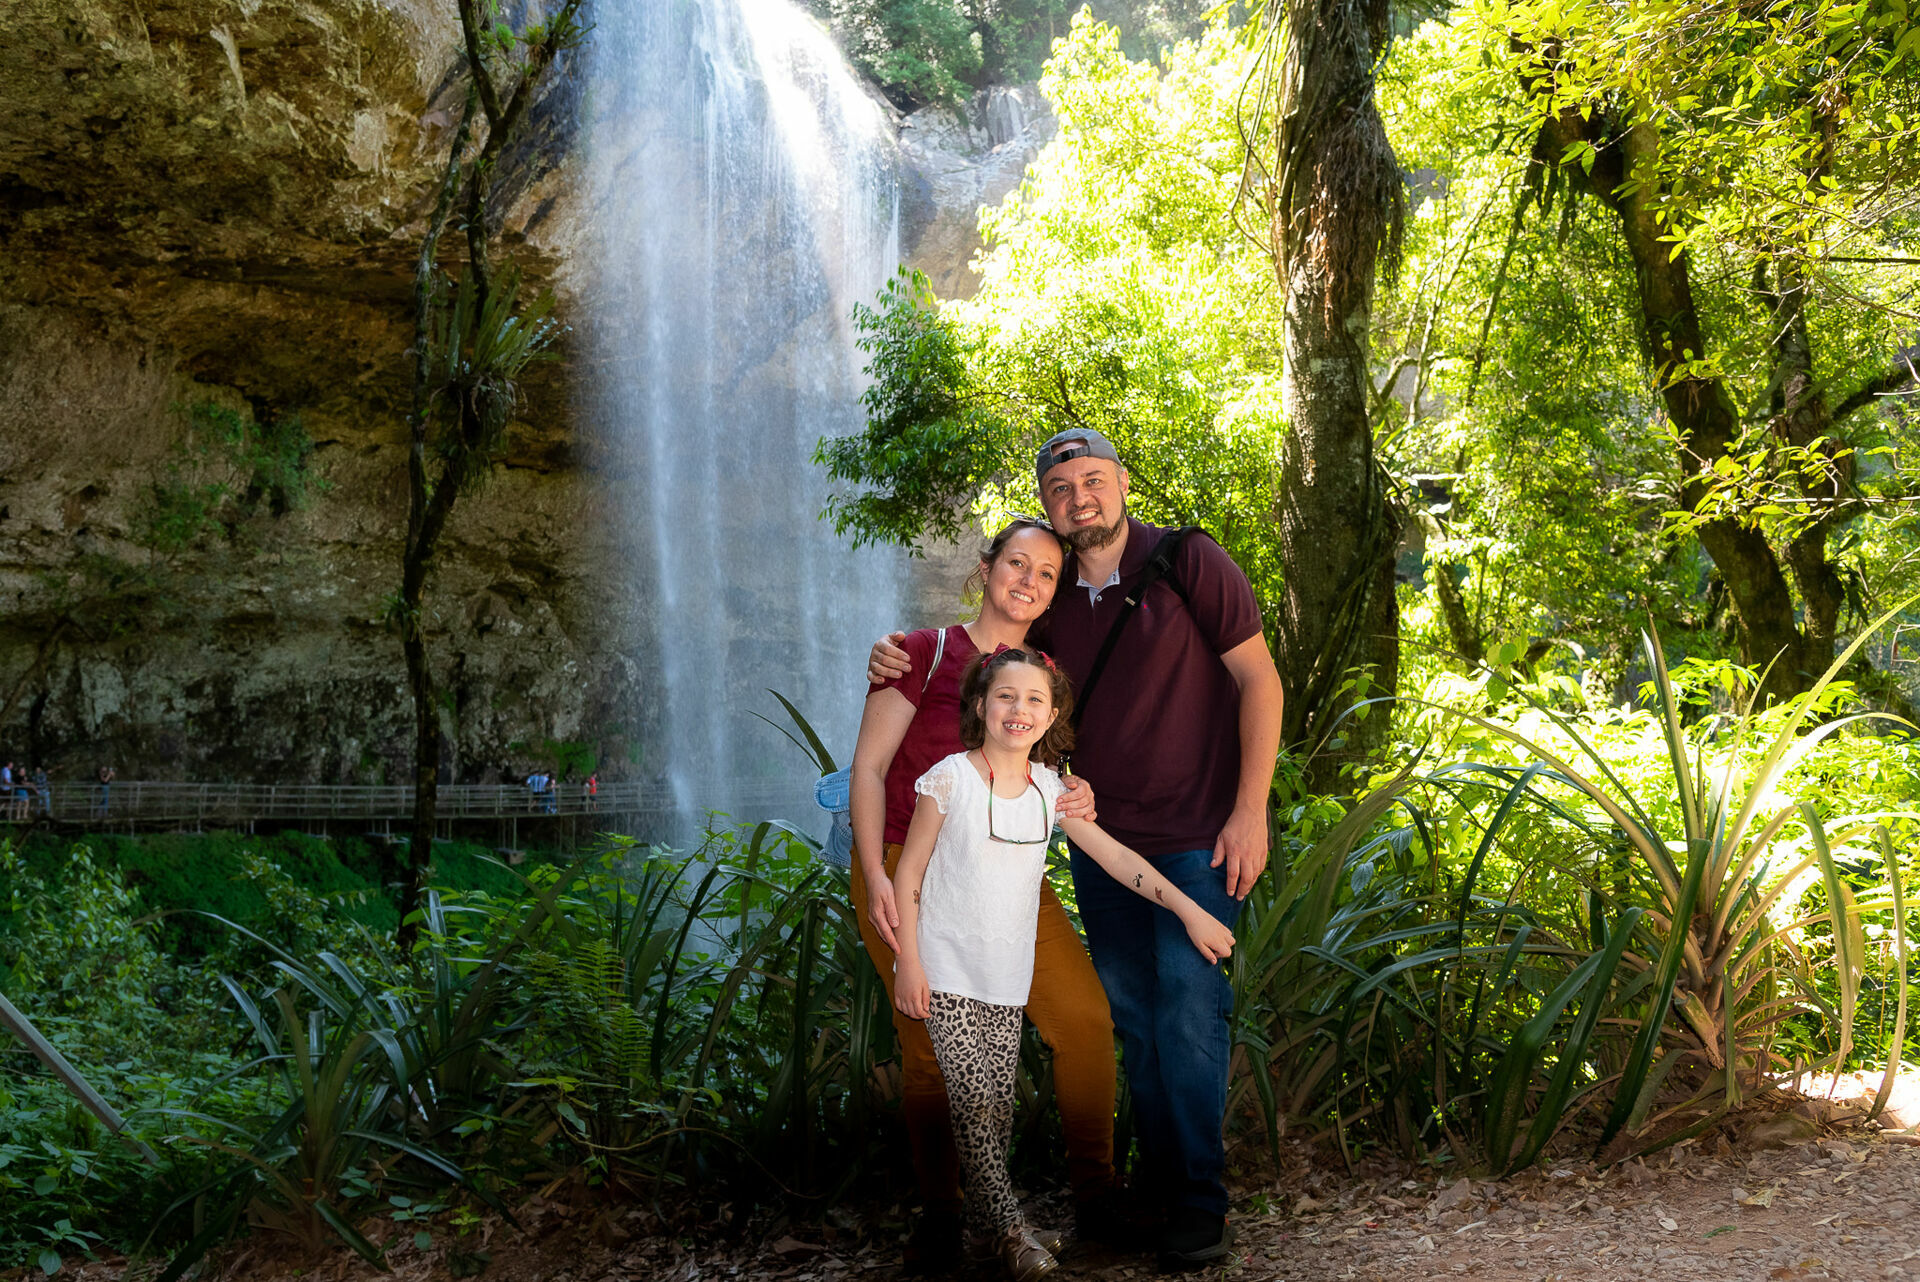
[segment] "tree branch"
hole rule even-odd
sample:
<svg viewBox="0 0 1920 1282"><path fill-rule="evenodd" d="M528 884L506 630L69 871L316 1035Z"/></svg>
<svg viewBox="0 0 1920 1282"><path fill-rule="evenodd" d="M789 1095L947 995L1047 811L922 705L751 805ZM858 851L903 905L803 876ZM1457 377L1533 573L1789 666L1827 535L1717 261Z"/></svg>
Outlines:
<svg viewBox="0 0 1920 1282"><path fill-rule="evenodd" d="M489 123L488 147L492 147L494 138L501 131L503 112L497 89L486 67L480 41L481 20L476 7L477 0L458 0L458 8L469 65L469 74Z"/></svg>
<svg viewBox="0 0 1920 1282"><path fill-rule="evenodd" d="M466 231L468 246L468 271L473 281L473 315L476 324L486 314L491 290L491 270L487 247L490 237L490 229L487 204L490 192L491 167L484 156L472 168L468 180Z"/></svg>
<svg viewBox="0 0 1920 1282"><path fill-rule="evenodd" d="M1901 352L1894 364L1864 382L1840 402L1833 412L1832 419L1836 425L1878 399L1910 388L1920 387L1920 368L1916 368L1916 361L1920 361L1920 347L1909 347Z"/></svg>
<svg viewBox="0 0 1920 1282"><path fill-rule="evenodd" d="M1504 249L1480 324L1464 404L1468 408L1472 407L1487 353L1487 344L1508 275L1511 260L1515 252L1529 193L1524 183L1514 208Z"/></svg>
<svg viewBox="0 0 1920 1282"><path fill-rule="evenodd" d="M437 264L438 243L449 219L458 187L462 154L466 145L476 105L477 87L471 87L453 138L446 167L416 263L415 294L414 378L411 431L414 441L424 443L431 406L432 318L432 283ZM424 507L424 495L416 495L415 511Z"/></svg>
<svg viewBox="0 0 1920 1282"><path fill-rule="evenodd" d="M574 35L576 16L584 0L567 0L565 6L548 22L544 37L531 48L523 72L502 113L490 117L492 128L483 156L483 163L491 161L517 131L521 119L529 108L547 69ZM474 0L462 0L463 6L472 4Z"/></svg>

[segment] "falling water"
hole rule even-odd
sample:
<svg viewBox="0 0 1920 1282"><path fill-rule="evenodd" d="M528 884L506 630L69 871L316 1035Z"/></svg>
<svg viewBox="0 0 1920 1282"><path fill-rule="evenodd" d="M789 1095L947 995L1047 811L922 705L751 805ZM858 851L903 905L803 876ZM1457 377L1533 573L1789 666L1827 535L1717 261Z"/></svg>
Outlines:
<svg viewBox="0 0 1920 1282"><path fill-rule="evenodd" d="M862 379L848 314L854 302L870 300L897 260L898 194L888 125L825 33L787 0L602 0L589 49L589 178L596 237L588 335L598 376L592 411L627 448L644 556L652 569L649 647L659 666L664 707L653 709L655 770L671 781L683 819L714 808L740 816L803 815L811 772L796 749L753 713L782 717L767 688L790 696L846 764L865 686L861 674L867 643L900 617L901 561L888 553L855 554L819 520L827 486L809 457L818 438L858 428Z"/></svg>

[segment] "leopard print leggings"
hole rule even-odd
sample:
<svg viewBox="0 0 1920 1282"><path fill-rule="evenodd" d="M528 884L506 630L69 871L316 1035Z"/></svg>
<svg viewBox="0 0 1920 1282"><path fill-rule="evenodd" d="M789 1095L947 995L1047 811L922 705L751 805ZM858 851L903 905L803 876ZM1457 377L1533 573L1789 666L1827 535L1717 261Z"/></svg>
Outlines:
<svg viewBox="0 0 1920 1282"><path fill-rule="evenodd" d="M1023 1220L1006 1168L1013 1126L1015 1086L1024 1007L990 1004L976 999L932 991L926 1029L947 1087L954 1137L967 1189L966 1211L976 1228L996 1237Z"/></svg>

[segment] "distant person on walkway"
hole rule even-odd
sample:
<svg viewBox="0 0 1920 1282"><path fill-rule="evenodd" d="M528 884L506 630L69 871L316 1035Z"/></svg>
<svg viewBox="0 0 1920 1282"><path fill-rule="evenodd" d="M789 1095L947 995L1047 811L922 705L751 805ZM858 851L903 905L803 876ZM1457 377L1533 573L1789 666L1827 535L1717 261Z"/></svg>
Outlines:
<svg viewBox="0 0 1920 1282"><path fill-rule="evenodd" d="M544 777L544 808L547 814L557 814L558 810L559 786L559 780L557 775L549 774Z"/></svg>
<svg viewBox="0 0 1920 1282"><path fill-rule="evenodd" d="M918 800L895 875L899 947L894 986L895 1007L911 1018L923 1020L948 1087L955 1137L966 1175L968 1216L995 1246L1013 1282L1031 1282L1056 1267L1053 1253L1027 1228L1005 1167L1012 1133L1023 1012L1034 976L1034 941L1028 927L1036 916L1062 779L1051 767L1072 744L1072 687L1066 672L1040 651L1014 648L974 657L963 676L961 740L968 750L944 758L916 780ZM1235 943L1230 930L1136 853L1084 819L1059 819L1076 850L1098 865L1114 882L1175 917L1206 965L1218 967Z"/></svg>
<svg viewBox="0 0 1920 1282"><path fill-rule="evenodd" d="M583 793L585 809L590 812L597 811L597 796L599 788L597 771L589 775L583 786Z"/></svg>
<svg viewBox="0 0 1920 1282"><path fill-rule="evenodd" d="M111 786L117 774L111 765L103 765L97 771L98 795L98 817L103 819L109 817Z"/></svg>
<svg viewBox="0 0 1920 1282"><path fill-rule="evenodd" d="M50 780L44 765L35 767L32 777L32 786L40 814L44 817L51 818L52 813Z"/></svg>
<svg viewBox="0 0 1920 1282"><path fill-rule="evenodd" d="M526 780L526 786L528 790L530 808L537 812L540 808L541 799L545 786L545 777L543 773L536 771L529 774Z"/></svg>
<svg viewBox="0 0 1920 1282"><path fill-rule="evenodd" d="M23 821L27 818L26 794L24 772L18 770L13 761L0 762L0 799L4 799L6 817L12 821Z"/></svg>

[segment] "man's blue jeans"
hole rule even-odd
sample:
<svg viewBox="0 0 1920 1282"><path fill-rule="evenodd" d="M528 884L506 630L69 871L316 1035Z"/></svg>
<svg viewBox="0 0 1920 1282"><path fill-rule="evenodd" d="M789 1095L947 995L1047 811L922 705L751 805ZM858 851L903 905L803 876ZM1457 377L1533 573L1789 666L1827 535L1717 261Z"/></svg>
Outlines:
<svg viewBox="0 0 1920 1282"><path fill-rule="evenodd" d="M1208 962L1190 940L1179 918L1114 879L1078 848L1071 848L1071 865L1080 913L1094 967L1106 991L1121 1044L1141 1156L1136 1183L1163 1197L1169 1205L1193 1207L1224 1216L1227 1211L1223 1131L1230 1053L1231 986L1220 966ZM1213 852L1211 848L1157 856L1150 861L1160 873L1220 921L1233 927L1243 905L1226 892L1226 867L1210 868Z"/></svg>

